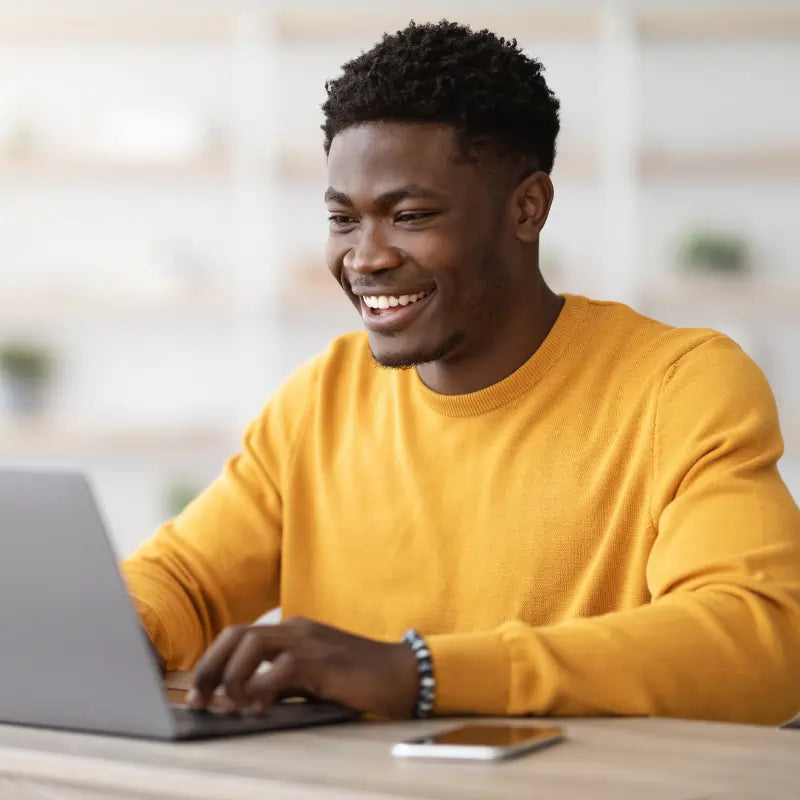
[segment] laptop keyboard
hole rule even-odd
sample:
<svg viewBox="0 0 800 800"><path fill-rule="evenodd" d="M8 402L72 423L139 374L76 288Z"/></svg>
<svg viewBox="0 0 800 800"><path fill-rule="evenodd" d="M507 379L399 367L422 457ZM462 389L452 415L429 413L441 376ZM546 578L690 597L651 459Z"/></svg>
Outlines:
<svg viewBox="0 0 800 800"><path fill-rule="evenodd" d="M185 737L209 735L220 735L307 727L320 724L357 718L360 714L337 704L323 701L310 701L292 702L277 702L266 716L245 713L227 714L216 711L195 711L182 706L172 706L172 713L176 721L178 734Z"/></svg>

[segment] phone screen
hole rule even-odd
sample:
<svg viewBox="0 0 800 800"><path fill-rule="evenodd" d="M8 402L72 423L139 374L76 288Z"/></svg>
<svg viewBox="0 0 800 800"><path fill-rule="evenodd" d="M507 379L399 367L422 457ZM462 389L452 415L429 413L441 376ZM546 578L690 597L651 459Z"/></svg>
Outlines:
<svg viewBox="0 0 800 800"><path fill-rule="evenodd" d="M445 731L435 735L416 740L421 744L457 746L510 747L525 743L540 741L562 736L563 732L558 728L549 728L518 725L469 725Z"/></svg>

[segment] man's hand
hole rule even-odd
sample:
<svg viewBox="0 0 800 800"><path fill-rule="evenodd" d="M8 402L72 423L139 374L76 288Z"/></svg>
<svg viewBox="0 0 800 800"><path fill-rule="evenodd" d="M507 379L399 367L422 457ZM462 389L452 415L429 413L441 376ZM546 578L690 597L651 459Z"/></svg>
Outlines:
<svg viewBox="0 0 800 800"><path fill-rule="evenodd" d="M361 711L392 717L405 717L411 714L418 692L418 671L416 658L410 647L402 643L386 643L360 637L301 618L290 618L277 625L235 626L224 629L202 658L195 671L194 686L187 698L188 706L197 709L206 708L218 686L224 690L225 706L232 711L251 707L258 713L266 713L277 697L288 694L306 694L340 703ZM256 672L263 661L272 661L272 668L265 672Z"/></svg>

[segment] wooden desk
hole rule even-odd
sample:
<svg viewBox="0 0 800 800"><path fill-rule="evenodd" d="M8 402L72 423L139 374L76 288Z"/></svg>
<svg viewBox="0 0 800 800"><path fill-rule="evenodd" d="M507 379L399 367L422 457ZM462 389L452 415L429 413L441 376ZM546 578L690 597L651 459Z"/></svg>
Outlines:
<svg viewBox="0 0 800 800"><path fill-rule="evenodd" d="M800 731L656 719L563 719L569 741L510 762L493 764L404 761L390 756L390 743L454 724L452 719L435 721L394 723L360 722L315 729L200 742L168 744L0 725L0 798L11 800L78 800L164 798L223 800L246 798L322 798L326 800L492 798L540 797L549 799L602 800L721 799L800 798Z"/></svg>

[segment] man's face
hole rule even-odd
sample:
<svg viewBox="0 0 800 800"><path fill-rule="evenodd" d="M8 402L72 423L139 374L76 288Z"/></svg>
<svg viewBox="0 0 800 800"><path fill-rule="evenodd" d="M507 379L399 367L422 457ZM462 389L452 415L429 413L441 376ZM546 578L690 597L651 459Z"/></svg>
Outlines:
<svg viewBox="0 0 800 800"><path fill-rule="evenodd" d="M463 159L454 128L448 126L395 123L372 123L349 128L333 137L328 160L329 188L325 195L331 224L326 250L327 265L362 315L374 358L386 367L405 367L457 356L485 344L512 288L502 251L510 233L504 230L507 205L489 168Z"/></svg>

